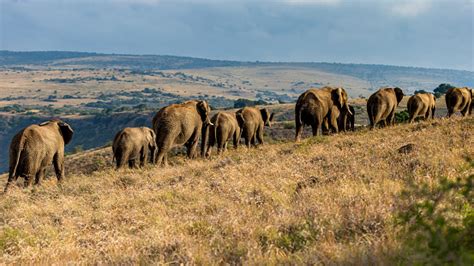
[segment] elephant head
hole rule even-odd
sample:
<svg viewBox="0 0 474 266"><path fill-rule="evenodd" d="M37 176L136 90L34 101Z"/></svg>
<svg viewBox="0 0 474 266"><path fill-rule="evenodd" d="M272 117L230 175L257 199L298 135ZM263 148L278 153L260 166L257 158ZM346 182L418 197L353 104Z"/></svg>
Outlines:
<svg viewBox="0 0 474 266"><path fill-rule="evenodd" d="M197 110L203 122L206 126L208 125L212 125L211 121L210 120L210 108L207 102L203 100L199 100L197 104Z"/></svg>
<svg viewBox="0 0 474 266"><path fill-rule="evenodd" d="M260 108L260 112L262 116L263 122L264 120L264 125L267 126L271 127L272 121L273 121L274 113L269 114L271 113L266 108L262 108L261 110Z"/></svg>
<svg viewBox="0 0 474 266"><path fill-rule="evenodd" d="M399 102L403 99L404 95L403 91L398 87L395 87L394 89L395 95L396 93L397 103L401 103Z"/></svg>
<svg viewBox="0 0 474 266"><path fill-rule="evenodd" d="M331 93L333 102L340 110L344 110L350 115L352 115L352 113L349 107L348 102L348 96L346 92L343 88L336 88L331 91Z"/></svg>
<svg viewBox="0 0 474 266"><path fill-rule="evenodd" d="M63 138L64 142L65 145L69 143L71 140L73 136L74 132L70 125L60 120L53 120L45 122L44 122L38 125L43 126L50 124L51 123L55 123L57 124L59 128L59 132Z"/></svg>
<svg viewBox="0 0 474 266"><path fill-rule="evenodd" d="M73 129L70 126L70 125L62 121L59 121L58 124L59 127L64 140L64 143L67 144L70 142L74 133Z"/></svg>

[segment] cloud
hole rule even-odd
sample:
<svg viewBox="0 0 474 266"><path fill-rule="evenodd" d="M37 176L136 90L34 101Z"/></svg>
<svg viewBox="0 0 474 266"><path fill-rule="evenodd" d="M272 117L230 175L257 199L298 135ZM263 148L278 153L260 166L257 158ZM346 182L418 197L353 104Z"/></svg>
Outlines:
<svg viewBox="0 0 474 266"><path fill-rule="evenodd" d="M129 0L1 0L0 16L0 49L17 50L66 50L142 54L169 54L220 59L274 61L317 61L391 64L448 68L473 69L473 33L472 14L473 2L469 0L412 0L346 0Z"/></svg>
<svg viewBox="0 0 474 266"><path fill-rule="evenodd" d="M337 5L342 1L340 0L283 0L284 3L302 5Z"/></svg>
<svg viewBox="0 0 474 266"><path fill-rule="evenodd" d="M403 17L413 17L421 14L426 12L430 9L432 2L429 0L402 0L400 1L394 1L391 10L392 13Z"/></svg>

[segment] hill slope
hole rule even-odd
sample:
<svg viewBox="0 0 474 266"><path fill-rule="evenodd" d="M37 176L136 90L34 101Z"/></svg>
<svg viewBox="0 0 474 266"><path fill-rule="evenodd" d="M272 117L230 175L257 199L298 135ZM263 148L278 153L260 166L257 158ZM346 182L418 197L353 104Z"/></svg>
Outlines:
<svg viewBox="0 0 474 266"><path fill-rule="evenodd" d="M106 167L99 171L86 175L80 172L111 151L101 150L68 157L68 165L76 165L61 187L56 186L56 180L45 180L41 186L31 190L14 189L0 198L0 249L1 261L5 263L64 263L69 261L84 263L126 263L187 262L204 264L215 263L286 263L317 264L321 263L386 264L402 257L411 260L397 234L398 230L394 223L394 216L410 202L401 197L401 193L412 181L416 184L433 184L441 175L451 179L473 174L472 161L474 157L474 117L464 119L442 119L410 125L400 125L390 128L306 139L301 143L286 142L271 144L251 150L240 148L209 160L186 160L181 157L172 158L173 167L115 171ZM408 143L415 144L414 149L405 153L398 152L399 148ZM3 175L0 186L4 186L6 179Z"/></svg>
<svg viewBox="0 0 474 266"><path fill-rule="evenodd" d="M370 81L372 88L396 84L405 87L417 86L426 90L426 84L432 85L434 80L436 84L444 83L452 83L458 86L474 86L474 72L469 71L396 66L369 64L350 64L318 62L247 62L224 60L215 60L180 56L154 55L107 54L78 52L56 51L17 52L0 50L0 66L7 67L37 67L62 68L117 68L140 69L191 69L225 67L253 67L276 66L292 68L296 67L314 69L324 72L350 76Z"/></svg>

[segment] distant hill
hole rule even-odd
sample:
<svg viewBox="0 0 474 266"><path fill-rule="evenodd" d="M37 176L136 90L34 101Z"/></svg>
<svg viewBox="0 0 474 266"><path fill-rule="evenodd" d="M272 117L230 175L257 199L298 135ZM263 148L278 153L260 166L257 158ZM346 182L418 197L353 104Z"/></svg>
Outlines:
<svg viewBox="0 0 474 266"><path fill-rule="evenodd" d="M16 52L0 50L0 67L8 68L17 67L29 67L74 68L115 68L138 69L191 69L221 67L281 66L310 68L326 72L351 76L369 81L374 88L396 84L402 84L406 86L414 86L425 87L426 83L438 82L443 83L451 83L457 86L474 86L474 72L470 71L397 66L368 64L350 64L315 62L246 62L223 60L215 60L189 57L160 55L143 55L109 54L78 52L54 51Z"/></svg>

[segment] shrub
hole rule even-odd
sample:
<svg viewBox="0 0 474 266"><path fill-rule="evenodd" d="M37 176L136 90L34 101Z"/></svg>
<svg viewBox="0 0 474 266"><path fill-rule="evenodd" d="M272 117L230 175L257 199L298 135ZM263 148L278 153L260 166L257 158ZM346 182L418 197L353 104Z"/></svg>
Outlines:
<svg viewBox="0 0 474 266"><path fill-rule="evenodd" d="M435 181L434 185L426 183L420 185L410 184L408 189L402 193L402 197L407 202L407 206L403 206L398 214L398 225L403 228L400 235L406 250L401 260L407 260L412 264L431 264L440 265L444 264L467 265L474 265L474 192L474 174L467 177L450 180L443 177ZM474 161L470 161L470 167L474 168Z"/></svg>
<svg viewBox="0 0 474 266"><path fill-rule="evenodd" d="M409 119L409 113L405 110L401 112L396 112L395 115L395 122L400 123L404 123L408 121Z"/></svg>
<svg viewBox="0 0 474 266"><path fill-rule="evenodd" d="M438 86L438 87L434 89L435 97L438 98L439 98L444 94L451 88L455 88L455 87L451 85L446 83L443 83Z"/></svg>

